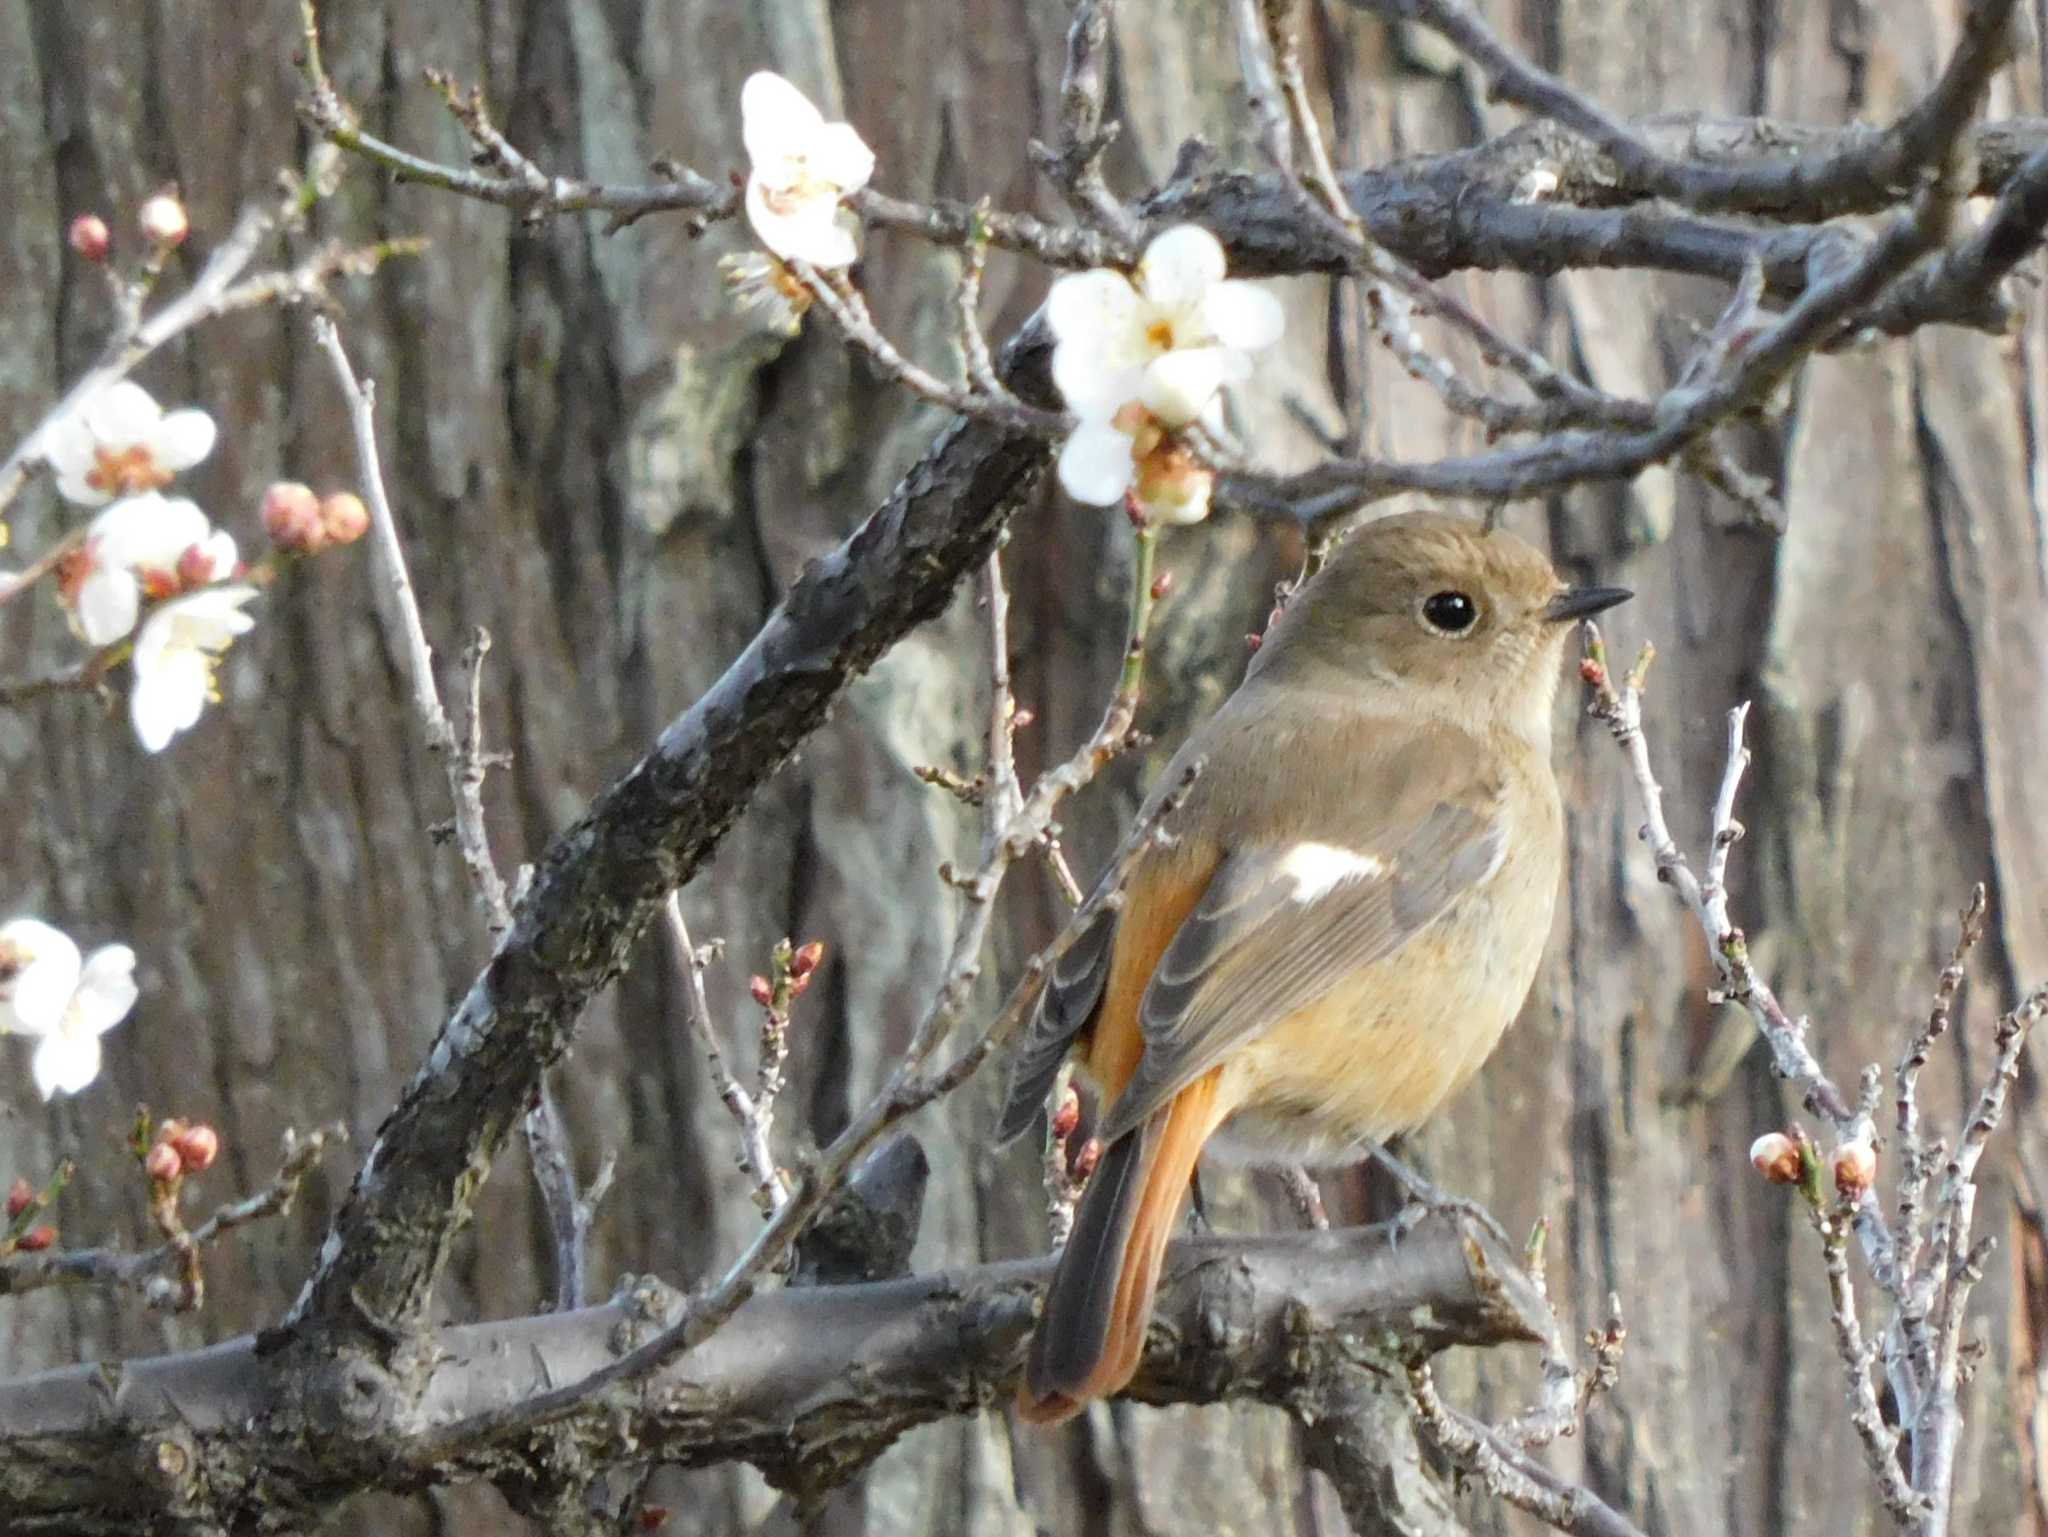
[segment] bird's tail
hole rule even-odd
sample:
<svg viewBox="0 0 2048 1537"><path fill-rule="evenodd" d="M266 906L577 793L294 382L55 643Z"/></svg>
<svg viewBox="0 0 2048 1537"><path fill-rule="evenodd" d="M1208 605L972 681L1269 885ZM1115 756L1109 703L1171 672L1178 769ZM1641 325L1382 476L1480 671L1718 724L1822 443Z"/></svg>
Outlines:
<svg viewBox="0 0 2048 1537"><path fill-rule="evenodd" d="M1104 1153L1081 1198L1073 1231L1056 1267L1034 1337L1017 1405L1028 1422L1051 1425L1073 1416L1088 1400L1115 1395L1137 1371L1167 1245L1202 1149L1221 1118L1218 1102L1219 1072L1212 1072L1179 1094L1166 1109L1118 1140Z"/></svg>

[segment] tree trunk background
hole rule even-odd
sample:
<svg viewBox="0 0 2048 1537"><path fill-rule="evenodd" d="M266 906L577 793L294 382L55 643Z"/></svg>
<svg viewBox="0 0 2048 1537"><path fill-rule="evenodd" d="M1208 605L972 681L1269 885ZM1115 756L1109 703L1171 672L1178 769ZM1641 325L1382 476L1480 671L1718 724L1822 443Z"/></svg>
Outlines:
<svg viewBox="0 0 2048 1537"><path fill-rule="evenodd" d="M1970 882L1990 882L1996 921L1965 1010L1972 1063L2017 982L2048 975L2048 558L2036 472L2044 331L2012 340L1942 332L1813 365L1779 435L1746 446L1785 494L1783 538L1734 527L1730 508L1668 473L1509 515L1581 572L1637 588L1612 628L1618 651L1658 641L1649 726L1681 838L1699 839L1736 699L1758 700L1734 905L1838 1079L1894 1059L1928 997ZM822 326L787 346L734 318L714 266L744 235L656 216L611 236L592 218L525 232L506 212L354 173L324 233L425 232L432 252L347 290L346 338L379 389L386 464L445 683L473 625L488 626L487 730L516 760L487 790L501 861L528 859L726 665L802 562L852 528L922 449L941 418L870 379ZM278 585L222 675L227 705L160 759L78 696L0 722L0 904L139 951L144 997L90 1093L42 1108L13 1045L0 1086L0 1178L80 1161L61 1219L72 1241L144 1239L142 1187L118 1146L134 1103L217 1122L229 1151L204 1188L221 1196L265 1179L282 1129L342 1118L363 1147L486 952L457 857L426 834L448 812L440 768L421 748L363 554L310 561ZM1757 1051L1689 1097L1729 1022L1702 1000L1706 955L1652 876L1619 755L1584 725L1560 733L1573 861L1543 982L1499 1056L1415 1149L1441 1182L1486 1201L1513 1231L1552 1216L1551 1286L1575 1332L1619 1292L1631 1327L1622 1385L1557 1457L1658 1533L1875 1532L1883 1523L1846 1426L1816 1244L1790 1200L1749 1175L1745 1145L1794 1110ZM782 70L875 144L884 189L1048 206L1023 144L1051 129L1068 7L1053 0L474 1L330 0L329 66L376 133L451 162L466 149L419 70L481 81L510 136L552 169L629 180L664 153L716 175L739 164L737 89L754 67ZM756 803L685 897L695 933L726 940L712 995L750 1057L745 981L780 935L827 940L832 958L799 1012L783 1125L829 1133L883 1075L934 982L956 907L935 866L972 848L968 815L910 775L921 762L975 771L986 685L972 596L886 658ZM0 440L14 441L92 356L105 325L100 284L63 250L65 220L93 208L124 230L139 198L175 178L193 213L192 264L296 147L293 5L0 5ZM918 1431L812 1521L826 1534L1345 1530L1277 1411L1114 1408L1044 1439L995 1414ZM1887 117L1929 80L1955 27L1955 0L1494 0L1492 15L1535 56L1627 115L1692 108L1827 121ZM586 1177L606 1150L621 1164L594 1241L594 1287L647 1270L685 1284L725 1264L757 1221L658 942L590 1014L558 1087ZM269 479L351 480L344 414L300 316L263 312L213 324L142 371L159 399L204 404L224 430L192 493L248 543ZM1228 690L1296 542L1282 530L1222 517L1165 544L1176 577L1143 721L1160 742L1071 810L1068 847L1092 866L1179 735ZM1090 727L1115 675L1124 528L1051 497L1015 523L1009 548L1027 757L1062 751ZM47 1291L0 1307L4 1370L190 1347L272 1322L297 1288L350 1170L336 1160L294 1216L215 1250L206 1312L167 1320L125 1300ZM2021 1531L2033 1521L2034 1322L2007 1154L1980 1207L1981 1230L2010 1237L1973 1300L1985 1357L1968 1400L1957 1531ZM1708 284L1643 275L1583 274L1552 280L1452 278L1473 303L1612 388L1654 393L1722 296ZM1115 93L1130 124L1114 166L1129 191L1163 175L1189 133L1254 164L1224 5L1123 0ZM1429 44L1325 3L1310 30L1312 81L1333 87L1339 163L1465 145L1511 122ZM989 1148L995 1073L916 1123L935 1167L919 1266L1015 1256L1045 1244L1035 1153ZM548 1249L521 1149L502 1157L443 1304L448 1318L508 1316L545 1305ZM946 359L953 257L884 236L861 272L883 326L920 357ZM1261 375L1259 450L1286 464L1311 452L1276 404L1290 390L1329 417L1322 282L1291 285L1289 343ZM797 1518L749 1469L662 1478L673 1533L788 1532ZM1370 447L1420 457L1473 446L1472 434L1378 356L1367 358ZM521 1531L494 1495L469 1490L426 1504L360 1500L331 1531ZM7 610L0 646L9 674L64 654L63 618L42 601ZM1505 1353L1452 1366L1455 1396L1501 1413L1531 1385L1533 1360ZM1058 898L1034 868L1009 887L1000 972L1048 930ZM1211 1178L1218 1226L1291 1223L1272 1186ZM997 261L986 316L1001 335L1036 306L1045 275ZM17 547L38 550L61 525L43 487L17 509ZM1959 1083L1944 1053L1930 1104L1953 1115ZM1521 1529L1469 1498L1476 1529Z"/></svg>

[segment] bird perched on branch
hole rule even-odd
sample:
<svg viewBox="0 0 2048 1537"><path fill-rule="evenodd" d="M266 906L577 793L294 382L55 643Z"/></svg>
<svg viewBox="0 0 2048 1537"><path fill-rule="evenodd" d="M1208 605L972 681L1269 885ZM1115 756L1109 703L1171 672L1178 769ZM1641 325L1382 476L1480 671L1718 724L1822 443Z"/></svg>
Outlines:
<svg viewBox="0 0 2048 1537"><path fill-rule="evenodd" d="M1551 763L1551 721L1561 654L1573 624L1630 596L1616 587L1566 587L1544 555L1514 535L1434 512L1383 518L1356 531L1280 613L1234 695L1183 746L1144 812L1148 819L1198 758L1201 772L1130 876L1121 910L1106 911L1057 966L1014 1061L1000 1135L1012 1138L1031 1124L1070 1048L1101 1095L1100 1155L1048 1291L1018 1401L1025 1419L1052 1424L1123 1388L1137 1370L1165 1251L1198 1160L1207 1147L1246 1162L1338 1163L1422 1122L1482 1065L1525 1000L1547 939L1562 862L1562 815Z"/></svg>

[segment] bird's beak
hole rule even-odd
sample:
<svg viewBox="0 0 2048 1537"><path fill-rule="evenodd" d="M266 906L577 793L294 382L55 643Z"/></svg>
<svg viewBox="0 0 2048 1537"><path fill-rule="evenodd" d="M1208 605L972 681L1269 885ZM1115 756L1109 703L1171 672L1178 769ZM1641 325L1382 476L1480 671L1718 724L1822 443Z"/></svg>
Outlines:
<svg viewBox="0 0 2048 1537"><path fill-rule="evenodd" d="M1589 586L1564 589L1553 598L1543 611L1544 618L1554 622L1566 622L1580 620L1602 612L1631 598L1632 590L1616 587Z"/></svg>

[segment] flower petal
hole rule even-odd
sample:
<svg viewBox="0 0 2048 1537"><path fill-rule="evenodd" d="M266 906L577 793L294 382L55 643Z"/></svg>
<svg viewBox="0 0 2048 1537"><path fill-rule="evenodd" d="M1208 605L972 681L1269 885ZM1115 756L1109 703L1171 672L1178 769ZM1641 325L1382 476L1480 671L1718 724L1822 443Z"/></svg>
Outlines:
<svg viewBox="0 0 2048 1537"><path fill-rule="evenodd" d="M1067 438L1058 458L1058 475L1061 485L1074 500L1085 504L1103 506L1115 504L1129 487L1133 476L1132 439L1104 421L1085 421Z"/></svg>
<svg viewBox="0 0 2048 1537"><path fill-rule="evenodd" d="M102 563L95 566L80 585L76 595L75 612L81 634L88 644L97 647L107 646L131 633L138 619L140 594L137 583L129 568Z"/></svg>
<svg viewBox="0 0 2048 1537"><path fill-rule="evenodd" d="M803 92L781 75L760 70L747 78L741 93L742 137L753 167L780 184L787 173L786 161L805 155L823 124L822 114Z"/></svg>
<svg viewBox="0 0 2048 1537"><path fill-rule="evenodd" d="M1103 359L1083 346L1055 346L1051 368L1054 381L1067 405L1078 415L1085 418L1106 420L1125 404L1137 398L1145 377L1142 365L1107 369Z"/></svg>
<svg viewBox="0 0 2048 1537"><path fill-rule="evenodd" d="M94 506L107 500L107 494L83 484L83 477L94 468L96 443L81 411L74 411L51 425L41 435L39 450L59 477L60 491L69 500Z"/></svg>
<svg viewBox="0 0 2048 1537"><path fill-rule="evenodd" d="M95 557L101 564L131 570L137 568L173 570L186 550L207 540L212 528L203 512L188 498L167 498L154 491L123 499L96 516L90 531Z"/></svg>
<svg viewBox="0 0 2048 1537"><path fill-rule="evenodd" d="M205 655L193 649L183 648L166 652L146 674L138 672L131 690L131 720L141 744L151 753L161 752L177 734L195 725L204 709L210 684L210 670Z"/></svg>
<svg viewBox="0 0 2048 1537"><path fill-rule="evenodd" d="M58 1032L49 1035L39 1044L32 1058L32 1074L45 1102L59 1092L76 1093L87 1087L98 1074L103 1056L97 1036Z"/></svg>
<svg viewBox="0 0 2048 1537"><path fill-rule="evenodd" d="M1278 298L1263 286L1241 281L1226 281L1217 284L1207 292L1203 302L1204 319L1211 334L1225 345L1247 351L1263 349L1278 341L1284 332L1285 314Z"/></svg>
<svg viewBox="0 0 2048 1537"><path fill-rule="evenodd" d="M769 204L769 190L756 177L748 182L745 206L756 235L767 249L786 260L798 260L826 270L849 267L858 257L858 248L851 231L839 222L836 198L828 196L794 197L781 195L789 211L778 211Z"/></svg>
<svg viewBox="0 0 2048 1537"><path fill-rule="evenodd" d="M140 993L134 978L136 958L132 949L124 944L100 947L85 963L73 1001L70 1023L77 1031L93 1035L103 1034L121 1022L133 1008Z"/></svg>
<svg viewBox="0 0 2048 1537"><path fill-rule="evenodd" d="M1175 350L1158 356L1146 370L1141 393L1144 406L1166 426L1182 427L1197 419L1215 396L1224 381L1228 364L1225 348L1207 347Z"/></svg>
<svg viewBox="0 0 2048 1537"><path fill-rule="evenodd" d="M1139 330L1140 298L1124 275L1104 268L1061 275L1051 286L1046 297L1046 318L1057 343L1097 347L1105 351L1127 352L1136 339L1133 334Z"/></svg>
<svg viewBox="0 0 2048 1537"><path fill-rule="evenodd" d="M198 561L203 567L203 579L207 581L221 581L232 575L238 563L239 553L234 537L225 530L216 530L192 548L199 551Z"/></svg>
<svg viewBox="0 0 2048 1537"><path fill-rule="evenodd" d="M188 468L207 458L217 438L217 426L209 414L196 408L187 408L165 415L152 435L154 457L161 469L174 472Z"/></svg>
<svg viewBox="0 0 2048 1537"><path fill-rule="evenodd" d="M824 124L810 145L806 158L810 168L815 174L846 192L864 187L872 175L876 159L874 152L850 124L841 122Z"/></svg>
<svg viewBox="0 0 2048 1537"><path fill-rule="evenodd" d="M1150 243L1138 267L1137 282L1147 300L1164 309L1175 310L1192 307L1201 302L1208 289L1223 280L1226 269L1225 253L1214 236L1198 225L1182 224L1165 231Z"/></svg>
<svg viewBox="0 0 2048 1537"><path fill-rule="evenodd" d="M0 944L27 958L19 971L0 988L0 1020L10 1032L33 1035L47 1034L59 1026L78 986L82 963L76 944L65 933L35 919L20 918L0 926Z"/></svg>
<svg viewBox="0 0 2048 1537"><path fill-rule="evenodd" d="M163 414L157 403L138 385L128 380L120 380L95 395L84 407L85 424L100 444L125 447L146 441L158 426Z"/></svg>

